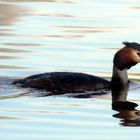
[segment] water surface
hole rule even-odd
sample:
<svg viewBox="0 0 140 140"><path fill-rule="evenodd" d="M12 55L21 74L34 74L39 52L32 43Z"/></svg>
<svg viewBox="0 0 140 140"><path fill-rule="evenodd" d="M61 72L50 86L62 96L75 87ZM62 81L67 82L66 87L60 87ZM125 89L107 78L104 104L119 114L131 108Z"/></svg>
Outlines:
<svg viewBox="0 0 140 140"><path fill-rule="evenodd" d="M81 140L85 139L89 140L94 139L98 140L105 139L109 140L128 139L126 140L137 139L139 135L140 118L139 111L139 106L134 110L126 110L122 112L112 110L111 93L101 96L96 96L92 98L82 99L63 97L65 96L45 97L36 97L40 91L32 91L29 89L24 89L13 86L10 84L13 80L33 74L37 73L55 71L70 71L83 72L103 77L111 78L112 68L112 61L114 53L122 46L121 41L135 41L140 42L139 36L140 28L140 1L136 0L112 1L114 0L89 0L85 1L81 0L11 0L0 0L0 74L1 78L0 83L0 138L6 140L15 139L39 139L60 140L70 139ZM134 102L140 104L140 87L139 83L135 83L132 87L128 94L128 101ZM138 65L129 70L129 77L135 81L139 81L140 77L140 66Z"/></svg>

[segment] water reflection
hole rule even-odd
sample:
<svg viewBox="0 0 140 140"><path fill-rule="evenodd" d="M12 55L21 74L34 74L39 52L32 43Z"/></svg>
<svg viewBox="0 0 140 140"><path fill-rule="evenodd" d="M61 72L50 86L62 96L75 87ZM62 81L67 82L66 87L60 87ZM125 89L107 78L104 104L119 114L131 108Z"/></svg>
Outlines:
<svg viewBox="0 0 140 140"><path fill-rule="evenodd" d="M63 2L63 3L75 3L73 1L70 0L24 0L24 2ZM23 2L23 0L4 0L4 1L11 2L12 1L12 2ZM3 0L2 0L3 1Z"/></svg>
<svg viewBox="0 0 140 140"><path fill-rule="evenodd" d="M0 116L0 120L23 120L23 119L15 117L5 116Z"/></svg>
<svg viewBox="0 0 140 140"><path fill-rule="evenodd" d="M132 6L134 7L129 7L136 10L140 10L140 6Z"/></svg>
<svg viewBox="0 0 140 140"><path fill-rule="evenodd" d="M20 34L6 33L0 33L0 36L11 37L9 36L22 37L26 37L39 38L58 38L67 39L80 38L84 36L81 35L59 35L55 34L51 35L47 34L39 34L41 35L37 34L36 35L30 34Z"/></svg>
<svg viewBox="0 0 140 140"><path fill-rule="evenodd" d="M19 59L23 57L11 56L0 56L0 60L2 59L6 60L5 59L9 60L7 59Z"/></svg>
<svg viewBox="0 0 140 140"><path fill-rule="evenodd" d="M0 25L3 25L4 26L12 24L18 20L19 20L19 17L27 15L27 10L28 12L27 8L13 4L5 3L0 3Z"/></svg>
<svg viewBox="0 0 140 140"><path fill-rule="evenodd" d="M9 48L0 48L0 52L5 53L20 53L33 52L28 50L15 49L11 48L13 49Z"/></svg>
<svg viewBox="0 0 140 140"><path fill-rule="evenodd" d="M42 46L44 44L40 44L28 43L4 43L1 45L12 46ZM26 49L25 51L27 51Z"/></svg>
<svg viewBox="0 0 140 140"><path fill-rule="evenodd" d="M136 103L127 101L127 97L129 85L124 85L126 86L117 86L117 87L112 89L112 109L118 111L119 113L113 115L113 117L120 118L121 120L120 125L127 126L140 126L140 110L134 109L139 105L137 104Z"/></svg>
<svg viewBox="0 0 140 140"><path fill-rule="evenodd" d="M99 26L101 27L88 26L84 26L86 25L82 26L78 25L80 26L56 26L54 27L61 28L62 28L63 32L67 33L71 33L82 34L82 35L86 33L86 34L97 33L106 33L109 32L107 33L115 32L119 32L123 29L125 28L123 27L116 26L112 27L107 27Z"/></svg>
<svg viewBox="0 0 140 140"><path fill-rule="evenodd" d="M8 65L0 65L0 69L29 69L29 67L20 66Z"/></svg>

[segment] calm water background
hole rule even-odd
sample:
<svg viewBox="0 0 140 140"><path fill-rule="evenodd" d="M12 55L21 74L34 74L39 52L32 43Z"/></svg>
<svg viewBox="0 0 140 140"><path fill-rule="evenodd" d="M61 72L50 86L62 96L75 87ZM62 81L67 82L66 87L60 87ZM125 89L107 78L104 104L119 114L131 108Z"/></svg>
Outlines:
<svg viewBox="0 0 140 140"><path fill-rule="evenodd" d="M119 113L111 109L111 98L110 94L103 96L87 99L78 99L62 97L42 97L26 96L23 94L28 92L28 89L22 89L9 85L8 85L13 79L26 76L37 73L55 71L71 71L84 72L102 77L111 77L112 65L112 59L115 52L122 47L121 41L135 41L140 42L140 0L125 0L121 1L105 0L35 0L2 0L0 3L0 74L1 78L0 83L0 138L4 140L19 139L31 139L36 140L40 139L59 140L72 140L99 140L103 139L112 140L125 139L130 140L139 138L139 127L131 127L134 125L140 125L140 116L137 112L137 121L135 116L129 118L130 124L124 121L123 117L119 118L113 116L113 115ZM140 104L140 88L138 88L129 92L128 100ZM129 71L129 77L135 80L139 81L140 77L140 65L137 65ZM139 107L137 109L139 113ZM125 125L127 127L121 127ZM128 113L133 114L133 112Z"/></svg>

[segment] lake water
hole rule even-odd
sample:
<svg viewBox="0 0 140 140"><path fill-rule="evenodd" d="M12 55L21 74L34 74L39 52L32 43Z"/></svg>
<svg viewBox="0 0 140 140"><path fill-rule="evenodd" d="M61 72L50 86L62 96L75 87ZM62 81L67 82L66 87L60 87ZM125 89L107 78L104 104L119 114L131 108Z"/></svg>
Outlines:
<svg viewBox="0 0 140 140"><path fill-rule="evenodd" d="M16 87L10 84L12 80L38 73L56 71L70 71L83 72L103 77L111 78L112 69L112 61L114 53L120 48L122 47L122 41L133 41L140 42L139 34L140 30L140 0L125 0L121 1L105 0L42 0L1 0L0 3L0 84L0 138L3 140L19 140L25 139L36 140L40 139L47 140L70 140L116 140L121 139L134 140L139 138L140 115L139 106L133 110L116 111L112 110L111 93L101 96L97 96L85 99L69 98L63 96L47 97L37 97L38 91L34 91L30 94L28 94L29 90ZM140 65L138 64L129 71L129 76L133 81L137 81L128 93L128 101L134 102L140 105L140 86L139 82L140 76Z"/></svg>

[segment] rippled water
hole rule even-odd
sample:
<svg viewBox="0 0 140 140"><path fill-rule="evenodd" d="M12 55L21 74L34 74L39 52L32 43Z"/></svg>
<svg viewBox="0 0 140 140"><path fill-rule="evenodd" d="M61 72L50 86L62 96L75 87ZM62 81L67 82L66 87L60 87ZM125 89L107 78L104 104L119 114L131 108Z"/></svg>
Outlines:
<svg viewBox="0 0 140 140"><path fill-rule="evenodd" d="M112 69L112 59L115 52L122 47L121 41L133 41L140 42L139 36L140 28L140 0L134 0L115 1L111 0L86 0L27 0L1 0L0 5L0 80L0 135L1 139L7 140L12 139L39 139L60 140L73 139L77 140L88 139L86 140L95 139L108 139L112 140L125 139L137 139L139 136L139 128L133 126L140 126L140 118L139 107L133 110L112 110L111 95L110 93L102 96L96 96L92 98L84 99L68 98L63 96L49 97L37 97L38 93L43 91L32 91L29 89L22 89L9 84L15 79L37 73L55 71L71 71L84 72L102 77L110 78ZM128 101L131 101L140 104L140 84L135 82L128 94ZM140 66L138 65L129 71L129 77L139 82L140 76Z"/></svg>

